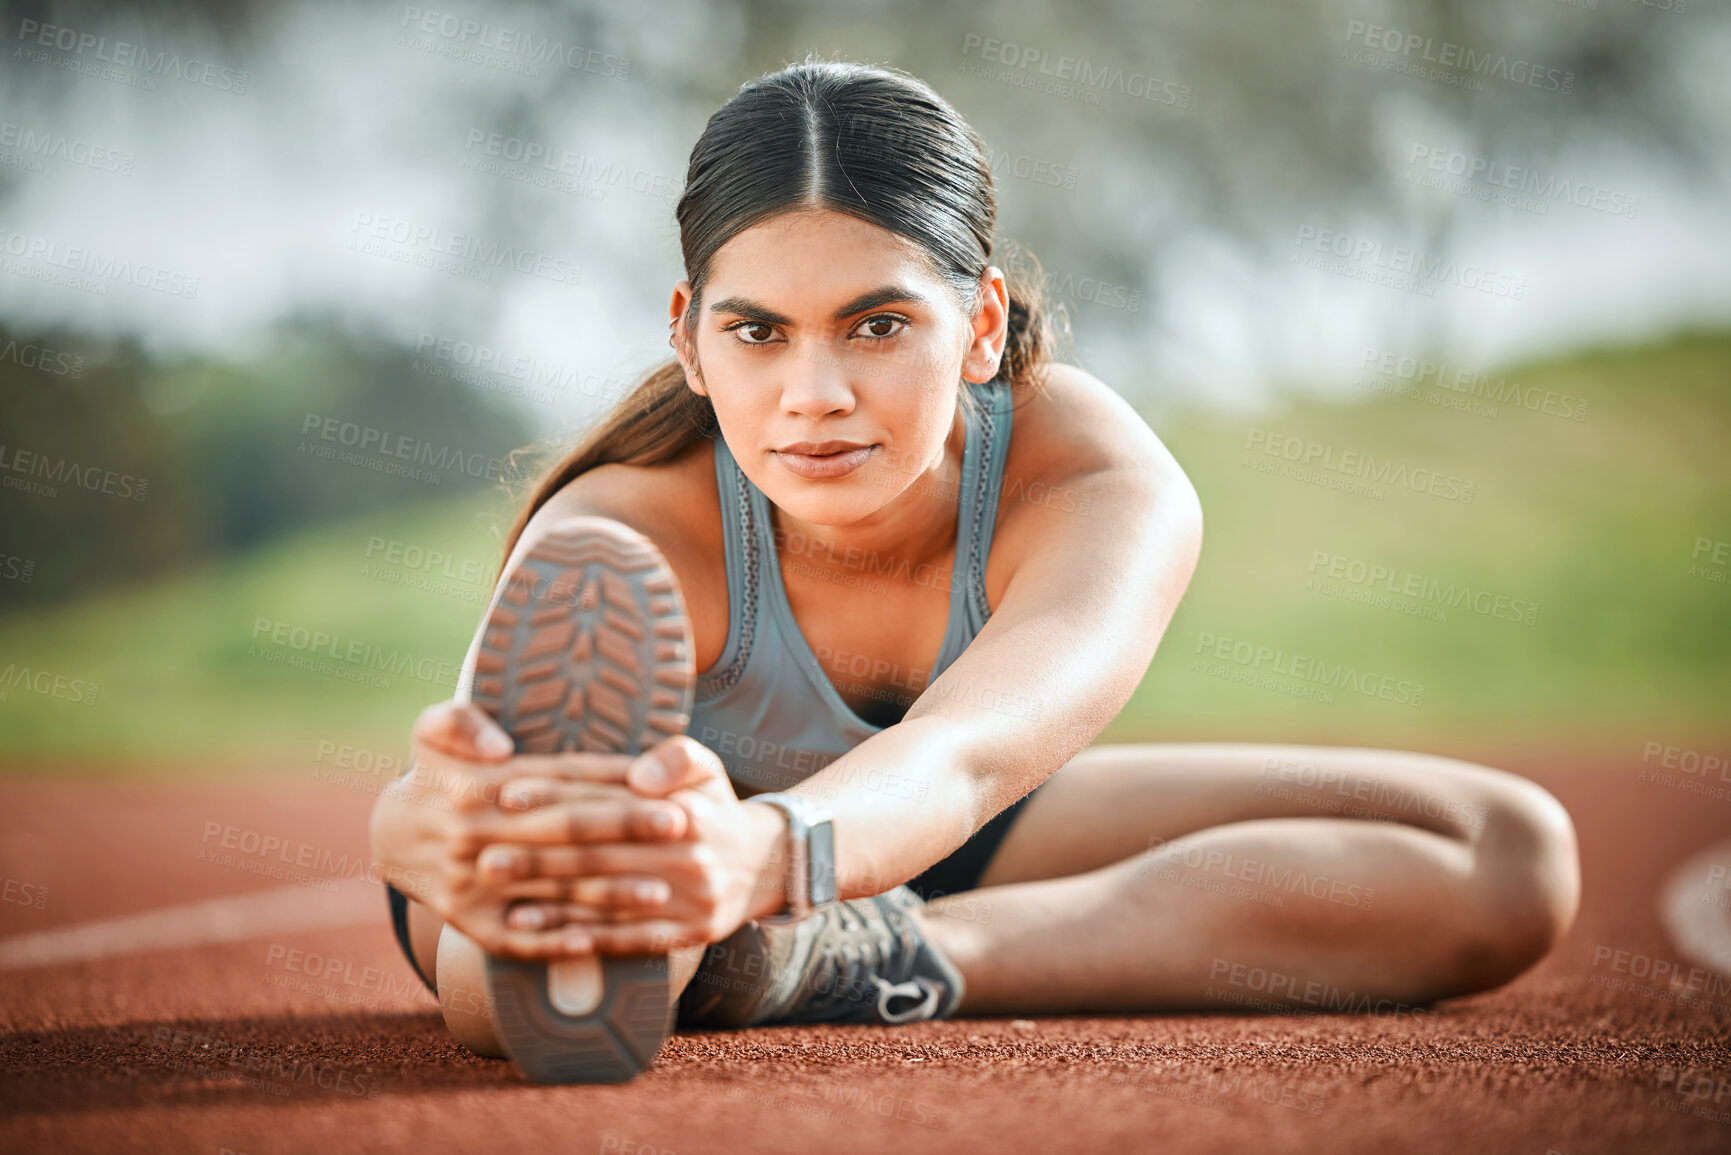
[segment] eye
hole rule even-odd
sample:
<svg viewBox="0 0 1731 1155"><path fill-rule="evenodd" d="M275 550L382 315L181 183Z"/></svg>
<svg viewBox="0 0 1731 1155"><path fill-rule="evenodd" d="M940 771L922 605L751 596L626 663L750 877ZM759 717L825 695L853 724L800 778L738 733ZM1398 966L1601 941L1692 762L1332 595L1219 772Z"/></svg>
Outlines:
<svg viewBox="0 0 1731 1155"><path fill-rule="evenodd" d="M865 337L870 340L887 340L899 335L902 329L898 328L888 332L882 331L876 327L887 325L899 325L905 328L910 322L907 318L898 314L884 313L868 318L861 325Z"/></svg>
<svg viewBox="0 0 1731 1155"><path fill-rule="evenodd" d="M739 344L749 346L761 346L771 343L767 335L761 340L742 338L739 333L746 330L760 330L767 334L773 334L773 326L767 323L747 320L740 320L726 326L722 330L733 334L733 339Z"/></svg>

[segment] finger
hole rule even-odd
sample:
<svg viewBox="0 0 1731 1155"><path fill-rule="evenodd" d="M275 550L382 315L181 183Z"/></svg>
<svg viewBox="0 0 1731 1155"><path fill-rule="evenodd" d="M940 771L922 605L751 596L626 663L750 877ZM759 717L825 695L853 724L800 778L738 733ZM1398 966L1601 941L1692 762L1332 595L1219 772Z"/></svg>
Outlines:
<svg viewBox="0 0 1731 1155"><path fill-rule="evenodd" d="M520 813L494 812L474 815L464 832L465 844L477 850L491 842L549 845L580 843L608 843L673 841L683 839L688 826L686 811L676 802L634 798L628 801L602 802L564 802Z"/></svg>
<svg viewBox="0 0 1731 1155"><path fill-rule="evenodd" d="M564 752L551 754L519 754L511 761L512 768L524 776L567 780L568 781L625 784L627 771L637 756L626 754L582 752Z"/></svg>
<svg viewBox="0 0 1731 1155"><path fill-rule="evenodd" d="M723 788L730 795L734 794L718 755L688 735L681 734L671 736L658 742L631 763L627 782L633 790L647 797L664 797L681 788Z"/></svg>
<svg viewBox="0 0 1731 1155"><path fill-rule="evenodd" d="M546 929L570 923L588 924L617 922L623 919L640 919L655 913L671 896L671 889L664 880L653 878L602 878L598 879L578 879L562 888L571 892L565 901L522 901L514 903L507 915L507 925L521 929Z"/></svg>
<svg viewBox="0 0 1731 1155"><path fill-rule="evenodd" d="M501 809L514 812L522 812L564 801L602 801L610 798L617 799L632 795L621 787L582 783L574 783L564 779L544 777L523 777L510 779L500 790L497 803Z"/></svg>
<svg viewBox="0 0 1731 1155"><path fill-rule="evenodd" d="M487 953L501 957L528 959L551 959L583 956L593 953L593 938L587 927L569 925L543 930L516 929L489 919L486 923L467 929L459 927Z"/></svg>
<svg viewBox="0 0 1731 1155"><path fill-rule="evenodd" d="M541 879L561 883L572 878L632 874L664 878L681 871L690 858L686 842L664 844L604 843L589 845L555 845L551 846L500 844L486 846L476 860L480 883L497 889L505 883ZM535 892L537 897L562 897L562 892Z"/></svg>
<svg viewBox="0 0 1731 1155"><path fill-rule="evenodd" d="M571 933L580 933L590 938L594 954L665 954L677 947L706 943L706 938L702 929L696 925L664 919L605 925L585 925Z"/></svg>
<svg viewBox="0 0 1731 1155"><path fill-rule="evenodd" d="M431 704L418 715L412 730L413 740L453 757L467 761L494 763L503 762L512 755L516 745L494 719L472 704L448 701Z"/></svg>
<svg viewBox="0 0 1731 1155"><path fill-rule="evenodd" d="M499 808L508 812L517 813L563 803L642 803L643 798L621 783L579 782L563 778L529 776L508 778L496 797Z"/></svg>

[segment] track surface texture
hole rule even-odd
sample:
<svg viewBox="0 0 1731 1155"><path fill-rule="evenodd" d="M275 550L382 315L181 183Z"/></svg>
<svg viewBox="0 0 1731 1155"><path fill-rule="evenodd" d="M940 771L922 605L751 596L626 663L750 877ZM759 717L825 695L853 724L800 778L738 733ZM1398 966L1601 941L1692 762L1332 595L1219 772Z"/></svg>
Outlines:
<svg viewBox="0 0 1731 1155"><path fill-rule="evenodd" d="M1660 893L1675 864L1731 833L1731 803L1640 778L1637 755L1479 757L1540 781L1570 808L1582 840L1584 907L1570 936L1535 969L1497 991L1440 1004L1432 1014L1314 1015L1210 1014L971 1019L900 1026L815 1026L675 1034L648 1072L626 1085L545 1087L529 1084L506 1062L475 1058L450 1039L433 999L413 978L391 938L381 885L365 876L367 818L377 779L266 778L150 784L14 777L0 785L0 868L8 881L0 912L0 1150L23 1151L492 1152L680 1153L1066 1151L1429 1152L1731 1152L1731 975L1703 995L1635 976L1662 960L1689 967L1661 927ZM42 933L226 897L222 903L43 946ZM278 908L298 929L267 930Z"/></svg>

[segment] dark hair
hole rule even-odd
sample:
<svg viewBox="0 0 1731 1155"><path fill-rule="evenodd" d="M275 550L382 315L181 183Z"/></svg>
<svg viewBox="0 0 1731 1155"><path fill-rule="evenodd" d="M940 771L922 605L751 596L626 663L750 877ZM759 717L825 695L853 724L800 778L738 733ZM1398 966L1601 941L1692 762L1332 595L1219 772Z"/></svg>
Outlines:
<svg viewBox="0 0 1731 1155"><path fill-rule="evenodd" d="M691 154L684 188L677 205L683 259L693 292L686 320L694 330L715 253L735 235L784 212L821 209L844 212L913 240L928 255L936 272L953 287L970 317L978 314L978 280L991 261L997 208L987 151L981 137L928 84L896 68L810 59L744 84L708 121ZM505 545L506 561L530 518L556 491L587 470L608 462L650 466L671 460L700 437L719 434L712 403L689 389L677 357L650 371L598 426L540 476L516 517ZM1005 271L1009 302L1008 339L995 381L1015 389L1038 388L1036 370L1053 358L1058 340L1069 336L1064 309L1048 305L1040 262L1013 250ZM958 403L972 404L972 394L963 388Z"/></svg>

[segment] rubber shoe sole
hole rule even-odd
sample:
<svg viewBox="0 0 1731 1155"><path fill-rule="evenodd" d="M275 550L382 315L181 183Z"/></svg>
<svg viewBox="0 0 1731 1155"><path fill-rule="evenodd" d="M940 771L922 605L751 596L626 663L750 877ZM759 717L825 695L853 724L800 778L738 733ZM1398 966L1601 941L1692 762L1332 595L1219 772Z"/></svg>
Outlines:
<svg viewBox="0 0 1731 1155"><path fill-rule="evenodd" d="M612 519L582 515L559 522L519 560L488 613L469 699L498 722L523 754L574 751L635 754L689 726L695 682L691 625L681 591L661 552L644 535ZM599 956L598 999L591 958L549 962L487 957L484 970L499 1040L522 1074L538 1083L615 1083L629 1080L650 1066L674 1027L675 1008L667 955L637 956ZM573 1001L572 986L589 988Z"/></svg>

